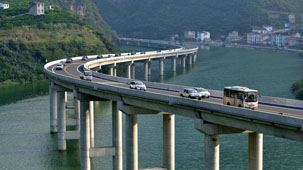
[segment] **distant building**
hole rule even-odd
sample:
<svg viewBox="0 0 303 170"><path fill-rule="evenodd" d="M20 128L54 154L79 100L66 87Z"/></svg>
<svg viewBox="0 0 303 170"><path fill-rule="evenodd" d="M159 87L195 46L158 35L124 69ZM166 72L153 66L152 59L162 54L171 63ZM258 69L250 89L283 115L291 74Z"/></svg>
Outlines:
<svg viewBox="0 0 303 170"><path fill-rule="evenodd" d="M51 5L47 5L46 7L45 5L45 10L53 10L53 7Z"/></svg>
<svg viewBox="0 0 303 170"><path fill-rule="evenodd" d="M292 47L297 45L298 43L298 38L296 37L290 36L292 37L289 37L285 38L286 43L288 47Z"/></svg>
<svg viewBox="0 0 303 170"><path fill-rule="evenodd" d="M198 32L197 35L196 39L199 41L210 41L210 32L202 31L204 32Z"/></svg>
<svg viewBox="0 0 303 170"><path fill-rule="evenodd" d="M268 32L272 32L273 28L272 25L266 24L267 25L263 25L263 29L264 27L267 31Z"/></svg>
<svg viewBox="0 0 303 170"><path fill-rule="evenodd" d="M238 41L242 38L240 38L237 31L232 31L231 34L230 32L226 38L226 41L231 42Z"/></svg>
<svg viewBox="0 0 303 170"><path fill-rule="evenodd" d="M279 34L273 34L271 35L271 39L272 45L274 45L279 47L283 47L287 46L287 42L288 43L286 39L287 38L291 36Z"/></svg>
<svg viewBox="0 0 303 170"><path fill-rule="evenodd" d="M259 44L264 45L269 44L269 40L268 42L269 37L268 35L260 33L254 32L250 32L252 33L248 33L247 36L247 43L250 44Z"/></svg>
<svg viewBox="0 0 303 170"><path fill-rule="evenodd" d="M195 39L195 32L193 31L187 31L186 33L185 31L184 37L190 39Z"/></svg>
<svg viewBox="0 0 303 170"><path fill-rule="evenodd" d="M30 2L29 5L29 14L34 15L44 15L44 3L40 2Z"/></svg>
<svg viewBox="0 0 303 170"><path fill-rule="evenodd" d="M0 9L8 9L9 7L9 3L7 2L0 2Z"/></svg>
<svg viewBox="0 0 303 170"><path fill-rule="evenodd" d="M262 34L267 34L268 32L266 28L262 27L253 27L252 32Z"/></svg>

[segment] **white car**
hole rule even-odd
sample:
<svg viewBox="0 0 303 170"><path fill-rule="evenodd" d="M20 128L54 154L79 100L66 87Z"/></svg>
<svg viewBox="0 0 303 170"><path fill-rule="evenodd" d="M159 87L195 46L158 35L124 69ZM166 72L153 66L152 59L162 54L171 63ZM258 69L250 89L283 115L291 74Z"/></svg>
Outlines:
<svg viewBox="0 0 303 170"><path fill-rule="evenodd" d="M199 94L200 92L201 97L204 98L209 98L211 95L209 91L203 88L194 88Z"/></svg>
<svg viewBox="0 0 303 170"><path fill-rule="evenodd" d="M142 90L146 91L146 87L145 84L140 81L133 81L131 82L129 87L132 89Z"/></svg>
<svg viewBox="0 0 303 170"><path fill-rule="evenodd" d="M56 70L63 70L64 66L62 63L58 63L56 66Z"/></svg>
<svg viewBox="0 0 303 170"><path fill-rule="evenodd" d="M92 81L92 71L83 71L85 72L81 73L80 78L84 80L91 81Z"/></svg>
<svg viewBox="0 0 303 170"><path fill-rule="evenodd" d="M199 99L200 101L202 97L200 93L198 93L195 89L191 88L184 88L184 90L180 92L180 96L182 97L186 97L194 99Z"/></svg>

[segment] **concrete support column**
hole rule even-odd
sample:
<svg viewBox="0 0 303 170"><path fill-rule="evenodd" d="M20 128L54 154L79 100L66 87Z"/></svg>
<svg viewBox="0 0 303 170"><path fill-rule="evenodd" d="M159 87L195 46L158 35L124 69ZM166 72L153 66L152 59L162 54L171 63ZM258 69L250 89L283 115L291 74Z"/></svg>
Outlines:
<svg viewBox="0 0 303 170"><path fill-rule="evenodd" d="M115 154L113 157L113 169L116 170L122 170L123 168L122 149L122 112L117 109L117 103L118 102L114 101L112 103L112 136L113 146L115 149Z"/></svg>
<svg viewBox="0 0 303 170"><path fill-rule="evenodd" d="M80 104L81 111L80 116L81 114L80 123L81 121L80 130L80 134L81 152L81 170L90 170L91 168L90 158L89 154L90 146L90 117L89 106L89 102L87 101L81 101Z"/></svg>
<svg viewBox="0 0 303 170"><path fill-rule="evenodd" d="M110 76L114 76L114 67L112 66L110 66L109 70L109 74Z"/></svg>
<svg viewBox="0 0 303 170"><path fill-rule="evenodd" d="M190 65L194 64L192 62L192 55L189 55L188 58L189 62L188 60L189 64Z"/></svg>
<svg viewBox="0 0 303 170"><path fill-rule="evenodd" d="M74 103L75 113L76 125L76 129L74 130L79 131L80 131L80 101L78 99L74 98Z"/></svg>
<svg viewBox="0 0 303 170"><path fill-rule="evenodd" d="M255 133L249 133L248 136L248 170L262 170L263 168L263 134L254 132Z"/></svg>
<svg viewBox="0 0 303 170"><path fill-rule="evenodd" d="M126 170L138 170L138 138L137 115L126 115Z"/></svg>
<svg viewBox="0 0 303 170"><path fill-rule="evenodd" d="M117 67L115 67L117 66L113 67L113 76L116 77L117 75Z"/></svg>
<svg viewBox="0 0 303 170"><path fill-rule="evenodd" d="M205 165L205 169L210 170L219 170L219 135L209 135L205 134L205 146L204 153Z"/></svg>
<svg viewBox="0 0 303 170"><path fill-rule="evenodd" d="M135 79L135 63L133 63L132 66L132 79Z"/></svg>
<svg viewBox="0 0 303 170"><path fill-rule="evenodd" d="M66 132L66 117L65 110L66 106L65 102L66 96L66 92L64 91L58 91L57 96L57 102L58 123L58 138L57 136L58 144L58 150L61 151L65 151L66 149L66 136L65 138Z"/></svg>
<svg viewBox="0 0 303 170"><path fill-rule="evenodd" d="M149 62L148 63L148 76L151 76L151 67L152 69L151 65L151 61Z"/></svg>
<svg viewBox="0 0 303 170"><path fill-rule="evenodd" d="M175 168L175 115L168 114L164 114L163 117L163 168L165 168L168 170L174 170Z"/></svg>
<svg viewBox="0 0 303 170"><path fill-rule="evenodd" d="M177 58L176 57L172 57L172 71L175 72L176 72L176 62Z"/></svg>
<svg viewBox="0 0 303 170"><path fill-rule="evenodd" d="M186 57L184 55L182 58L182 68L185 68L186 66Z"/></svg>
<svg viewBox="0 0 303 170"><path fill-rule="evenodd" d="M53 86L52 84L49 88L50 105L50 133L56 133L58 132L57 125L57 92L54 87L51 86Z"/></svg>
<svg viewBox="0 0 303 170"><path fill-rule="evenodd" d="M94 147L94 101L90 101L89 104L90 120L90 146L93 147Z"/></svg>
<svg viewBox="0 0 303 170"><path fill-rule="evenodd" d="M147 81L148 80L148 76L149 68L148 70L149 62L148 61L144 61L144 80Z"/></svg>
<svg viewBox="0 0 303 170"><path fill-rule="evenodd" d="M197 58L197 54L194 54L193 57L193 62L196 63Z"/></svg>
<svg viewBox="0 0 303 170"><path fill-rule="evenodd" d="M131 79L131 68L132 64L131 63L127 63L127 78L130 79Z"/></svg>
<svg viewBox="0 0 303 170"><path fill-rule="evenodd" d="M160 58L159 63L160 71L160 75L163 76L164 74L164 58Z"/></svg>
<svg viewBox="0 0 303 170"><path fill-rule="evenodd" d="M182 56L179 56L178 61L179 65L183 64L182 63Z"/></svg>

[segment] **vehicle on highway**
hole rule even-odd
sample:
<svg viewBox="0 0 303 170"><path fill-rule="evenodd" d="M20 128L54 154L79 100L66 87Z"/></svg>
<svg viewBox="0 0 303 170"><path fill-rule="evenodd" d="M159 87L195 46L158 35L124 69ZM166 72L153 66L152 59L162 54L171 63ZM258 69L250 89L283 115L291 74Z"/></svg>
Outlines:
<svg viewBox="0 0 303 170"><path fill-rule="evenodd" d="M100 59L104 57L101 55L97 55L97 59Z"/></svg>
<svg viewBox="0 0 303 170"><path fill-rule="evenodd" d="M59 63L63 65L64 67L65 65L65 61L60 61Z"/></svg>
<svg viewBox="0 0 303 170"><path fill-rule="evenodd" d="M106 57L111 58L112 58L112 55L109 55Z"/></svg>
<svg viewBox="0 0 303 170"><path fill-rule="evenodd" d="M117 57L121 56L121 53L115 53L115 57Z"/></svg>
<svg viewBox="0 0 303 170"><path fill-rule="evenodd" d="M129 87L132 89L142 90L146 91L146 87L144 83L140 81L133 81L131 82Z"/></svg>
<svg viewBox="0 0 303 170"><path fill-rule="evenodd" d="M145 54L144 50L143 52L140 52L140 54Z"/></svg>
<svg viewBox="0 0 303 170"><path fill-rule="evenodd" d="M87 56L83 56L82 59L82 61L85 61L89 58Z"/></svg>
<svg viewBox="0 0 303 170"><path fill-rule="evenodd" d="M250 89L246 87L238 86L231 86L229 87L225 87L224 89L224 93L223 104L246 108L253 109L257 109L258 107L258 99L259 95L257 90Z"/></svg>
<svg viewBox="0 0 303 170"><path fill-rule="evenodd" d="M209 98L211 96L209 91L203 88L194 88L199 94L200 92L201 97L204 98Z"/></svg>
<svg viewBox="0 0 303 170"><path fill-rule="evenodd" d="M56 70L63 70L64 66L63 64L59 63L56 65Z"/></svg>
<svg viewBox="0 0 303 170"><path fill-rule="evenodd" d="M183 91L180 92L180 96L182 97L186 97L194 99L199 99L200 101L202 97L200 93L196 92L198 91L193 88L184 88Z"/></svg>
<svg viewBox="0 0 303 170"><path fill-rule="evenodd" d="M69 57L66 59L66 63L72 63L72 61L73 61L71 57Z"/></svg>
<svg viewBox="0 0 303 170"><path fill-rule="evenodd" d="M135 55L137 53L135 52L131 52L131 55Z"/></svg>
<svg viewBox="0 0 303 170"><path fill-rule="evenodd" d="M92 71L84 71L84 72L80 74L80 79L87 80L88 81L92 81Z"/></svg>

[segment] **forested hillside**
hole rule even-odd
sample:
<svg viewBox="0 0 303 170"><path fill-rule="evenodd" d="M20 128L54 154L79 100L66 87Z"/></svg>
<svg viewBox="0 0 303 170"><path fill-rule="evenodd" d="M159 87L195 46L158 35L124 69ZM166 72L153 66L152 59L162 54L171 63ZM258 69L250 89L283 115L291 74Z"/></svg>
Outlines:
<svg viewBox="0 0 303 170"><path fill-rule="evenodd" d="M123 36L142 38L167 38L173 34L177 33L183 36L183 32L188 30L199 31L207 30L211 32L212 37L217 37L224 35L234 30L238 31L241 33L246 33L251 30L251 26L267 24L271 24L276 28L283 27L285 23L288 23L288 14L295 14L297 26L303 23L303 0L297 0L227 0L153 0L94 0L104 18L111 26L116 31Z"/></svg>
<svg viewBox="0 0 303 170"><path fill-rule="evenodd" d="M47 10L45 14L46 15L34 16L26 14L29 0L22 0L14 1L10 0L10 9L0 11L0 70L1 74L0 79L0 86L14 82L20 83L25 82L30 82L44 79L43 66L46 61L50 61L61 58L65 58L69 56L76 56L98 54L103 53L114 52L118 50L105 34L108 32L112 34L105 22L98 25L92 25L91 23L97 21L94 19L90 20L88 16L79 14L78 12L71 10L66 10L67 8L61 8L61 6L53 1L43 1L47 4L52 4L55 10Z"/></svg>

